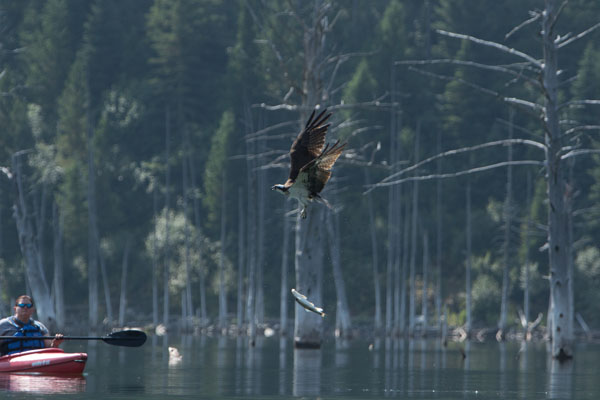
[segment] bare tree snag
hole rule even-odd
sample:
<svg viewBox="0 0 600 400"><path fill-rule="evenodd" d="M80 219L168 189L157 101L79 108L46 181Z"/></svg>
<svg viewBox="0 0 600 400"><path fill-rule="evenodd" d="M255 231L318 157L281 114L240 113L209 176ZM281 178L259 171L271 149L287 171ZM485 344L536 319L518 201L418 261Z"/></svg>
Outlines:
<svg viewBox="0 0 600 400"><path fill-rule="evenodd" d="M170 136L171 132L170 121L170 109L167 105L165 112L165 167L166 171L165 178L165 250L163 276L163 324L168 330L170 317L169 304L169 293L170 271L170 226L169 222L170 198Z"/></svg>
<svg viewBox="0 0 600 400"><path fill-rule="evenodd" d="M466 251L466 317L465 329L467 337L468 337L472 328L471 309L472 300L471 291L471 272L472 268L471 264L472 260L472 232L471 209L471 182L470 177L467 177L466 198L466 244L467 242Z"/></svg>
<svg viewBox="0 0 600 400"><path fill-rule="evenodd" d="M15 184L15 196L13 214L16 224L20 248L24 261L26 281L29 283L32 294L36 301L36 306L38 317L43 323L48 324L50 330L56 327L56 317L54 304L52 300L51 291L47 281L43 266L40 262L37 236L35 231L33 218L28 210L29 208L24 179L21 168L21 156L29 152L23 151L14 154L12 158L12 165L13 169L12 178Z"/></svg>
<svg viewBox="0 0 600 400"><path fill-rule="evenodd" d="M522 27L535 21L540 21L543 55L542 60L502 44L462 34L437 30L440 35L472 42L478 45L489 47L521 59L522 63L499 66L490 66L472 62L440 60L427 60L415 62L403 62L407 64L430 64L442 62L512 74L520 71L519 79L531 80L537 78L539 91L534 100L521 99L504 95L459 78L443 76L424 71L419 72L441 79L458 81L483 93L500 99L541 119L544 138L544 143L514 139L502 143L517 143L535 146L544 151L544 160L517 160L488 165L472 167L466 170L453 173L440 173L403 178L399 177L437 158L499 144L491 142L469 148L465 148L444 152L393 174L370 188L384 187L412 180L442 179L460 176L511 165L543 165L546 171L548 210L548 244L550 279L550 296L548 321L549 333L552 339L551 353L554 358L562 360L573 357L573 319L571 287L569 269L571 253L571 243L569 239L569 214L572 191L567 183L564 159L576 156L598 154L598 149L569 149L568 142L572 137L561 132L559 112L564 108L577 105L582 106L600 105L600 100L595 99L579 100L558 103L558 87L564 83L559 80L557 57L559 49L586 36L600 27L599 23L573 37L559 37L555 32L555 25L562 10L567 3L556 0L545 0L544 10L534 12L534 16L509 32L510 36ZM577 127L567 130L570 134L576 129L587 129L591 127ZM537 102L537 98L543 98L542 102Z"/></svg>

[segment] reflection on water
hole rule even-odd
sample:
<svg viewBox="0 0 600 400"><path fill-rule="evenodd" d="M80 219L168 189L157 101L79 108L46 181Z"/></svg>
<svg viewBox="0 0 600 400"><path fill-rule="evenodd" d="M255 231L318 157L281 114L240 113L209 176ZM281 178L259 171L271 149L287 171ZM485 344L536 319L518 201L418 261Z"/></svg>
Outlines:
<svg viewBox="0 0 600 400"><path fill-rule="evenodd" d="M549 358L550 366L550 374L548 386L548 399L560 399L569 398L573 392L573 362L569 361L561 363L554 359Z"/></svg>
<svg viewBox="0 0 600 400"><path fill-rule="evenodd" d="M287 347L288 341L284 336L279 339L279 382L278 395L284 395L286 391L286 376L284 372L286 368L287 364Z"/></svg>
<svg viewBox="0 0 600 400"><path fill-rule="evenodd" d="M44 394L60 394L79 393L85 391L86 387L86 380L82 375L74 376L61 376L34 374L0 374L0 390L10 392Z"/></svg>
<svg viewBox="0 0 600 400"><path fill-rule="evenodd" d="M58 393L85 392L86 398L105 398L107 394L126 399L158 399L183 396L200 399L241 398L330 398L475 399L561 399L600 398L600 382L595 373L600 353L600 344L578 344L573 362L561 364L549 357L545 343L524 342L450 343L446 347L434 339L401 339L355 340L327 339L320 350L295 349L290 338L257 338L255 346L251 346L247 338L202 337L171 335L150 338L145 346L138 348L127 348L98 343L67 344L65 351L88 352L89 358L84 377L74 378L28 375L0 375L0 399L11 393L33 392L45 394ZM176 349L180 357L174 363L173 352L168 349Z"/></svg>
<svg viewBox="0 0 600 400"><path fill-rule="evenodd" d="M293 396L318 396L320 393L321 379L321 364L322 350L318 349L294 349L293 380Z"/></svg>

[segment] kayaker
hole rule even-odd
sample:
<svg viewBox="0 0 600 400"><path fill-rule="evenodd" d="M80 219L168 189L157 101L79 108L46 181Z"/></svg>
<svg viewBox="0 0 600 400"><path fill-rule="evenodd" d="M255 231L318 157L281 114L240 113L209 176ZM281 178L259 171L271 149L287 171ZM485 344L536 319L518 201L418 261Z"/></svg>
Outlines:
<svg viewBox="0 0 600 400"><path fill-rule="evenodd" d="M8 339L0 341L0 355L11 354L36 349L52 347L58 347L63 341L63 334L55 334L54 339L36 340L35 337L45 336L49 336L49 331L42 323L33 319L32 316L35 311L35 306L32 298L27 295L20 295L15 302L14 311L14 315L0 320L0 336L23 336L32 337L32 340L12 340Z"/></svg>

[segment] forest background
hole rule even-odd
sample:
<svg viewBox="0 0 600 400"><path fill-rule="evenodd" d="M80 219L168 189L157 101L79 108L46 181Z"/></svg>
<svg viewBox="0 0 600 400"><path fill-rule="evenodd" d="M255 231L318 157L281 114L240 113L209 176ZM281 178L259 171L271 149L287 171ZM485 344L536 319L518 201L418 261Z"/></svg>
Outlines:
<svg viewBox="0 0 600 400"><path fill-rule="evenodd" d="M256 316L258 323L279 318L282 304L291 309L292 301L280 302L280 289L294 287L293 244L283 245L293 227L285 217L295 206L269 189L287 178L287 151L310 110L302 109L305 40L317 3L302 1L131 0L127 1L5 0L0 3L0 187L0 312L8 313L14 297L37 286L55 307L49 313L65 326L64 315L88 319L90 324L170 321L172 315L194 316L203 324L215 322L224 312L232 323L247 319L248 283L256 280ZM504 265L508 265L508 324L516 328L518 312L525 310L529 320L548 310L547 199L543 166L523 165L501 168L441 179L403 183L401 192L383 186L366 193L369 184L381 181L401 168L445 151L508 138L510 134L541 140L543 133L538 119L477 88L508 94L538 96L531 84L464 65L447 63L418 65L399 63L411 60L456 59L507 65L516 61L507 55L436 33L437 28L497 42L541 57L538 22L506 37L511 30L529 17L528 11L543 8L542 1L347 1L318 2L328 21L319 105L334 111L328 139L349 142L323 195L336 205L341 266L352 321L369 324L386 312L385 300L414 290L418 310L434 325L445 307L451 325L463 325L466 317L466 265L471 266L473 326L494 327L500 318ZM569 186L572 190L574 309L592 327L600 326L598 281L600 277L598 155L590 155L569 163ZM600 97L599 31L561 51L559 66L565 79L558 95L566 100ZM524 146L501 146L452 156L416 171L420 175L462 171L479 162L500 163L508 159L542 161L544 156ZM598 107L564 108L561 118L566 127L582 124L589 127L573 134L575 145L598 149ZM576 33L599 22L600 2L571 0L557 23L562 33ZM323 305L329 315L336 315L337 299L329 251L323 274ZM467 235L467 181L470 188L471 240ZM416 268L414 284L406 280L411 265Z"/></svg>

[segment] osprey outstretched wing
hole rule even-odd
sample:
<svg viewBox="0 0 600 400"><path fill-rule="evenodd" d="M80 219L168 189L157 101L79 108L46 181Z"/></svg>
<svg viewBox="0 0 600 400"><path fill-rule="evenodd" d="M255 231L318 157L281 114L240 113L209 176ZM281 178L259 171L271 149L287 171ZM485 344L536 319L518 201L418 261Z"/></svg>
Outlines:
<svg viewBox="0 0 600 400"><path fill-rule="evenodd" d="M345 146L345 143L340 145L339 140L332 146L327 145L320 155L307 164L302 167L298 176L300 181L305 181L308 190L312 193L320 193L331 176L332 167L342 152Z"/></svg>
<svg viewBox="0 0 600 400"><path fill-rule="evenodd" d="M310 201L317 200L327 205L329 204L319 194L323 189L330 177L332 168L335 162L341 154L346 144L340 144L338 140L333 146L325 145L325 139L329 124L325 124L331 115L327 110L322 111L315 119L315 109L304 127L292 145L290 151L291 168L288 180L283 184L274 185L271 190L277 190L286 195L296 199L302 204L302 217L306 218L306 207Z"/></svg>
<svg viewBox="0 0 600 400"><path fill-rule="evenodd" d="M314 119L316 110L313 111L303 130L298 135L292 145L289 153L291 165L289 178L287 183L293 184L302 168L315 159L321 154L325 144L325 139L329 124L323 125L330 117L331 113L327 114L326 108Z"/></svg>

